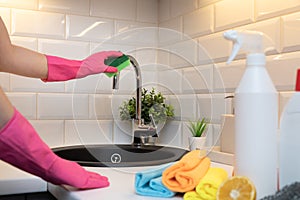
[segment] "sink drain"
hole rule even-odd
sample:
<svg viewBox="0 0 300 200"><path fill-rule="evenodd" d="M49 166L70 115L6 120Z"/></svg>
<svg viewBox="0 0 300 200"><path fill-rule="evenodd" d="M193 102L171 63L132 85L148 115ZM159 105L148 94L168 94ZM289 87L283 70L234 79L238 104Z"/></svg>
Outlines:
<svg viewBox="0 0 300 200"><path fill-rule="evenodd" d="M115 164L118 163L122 162L121 161L121 155L117 153L113 153L115 154L112 154L111 158L111 162Z"/></svg>

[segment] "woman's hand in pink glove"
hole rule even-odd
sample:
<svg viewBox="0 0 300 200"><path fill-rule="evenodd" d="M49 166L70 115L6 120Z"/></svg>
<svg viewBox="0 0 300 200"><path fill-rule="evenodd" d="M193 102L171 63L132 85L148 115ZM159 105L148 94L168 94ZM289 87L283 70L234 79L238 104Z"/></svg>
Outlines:
<svg viewBox="0 0 300 200"><path fill-rule="evenodd" d="M115 51L103 51L101 52L100 52L93 54L85 59L84 59L78 72L78 78L84 77L91 74L104 73L102 72L109 73L113 73L117 72L117 68L111 66L105 65L104 61L109 57L119 57L123 55L123 53Z"/></svg>
<svg viewBox="0 0 300 200"><path fill-rule="evenodd" d="M123 55L123 53L116 51L104 51L93 54L82 61L78 60L72 60L66 59L59 57L46 55L48 68L48 77L44 81L48 82L57 81L64 81L77 78L81 78L85 77L89 75L100 73L113 73L117 72L117 68L109 66L104 63L105 59L112 57L119 57Z"/></svg>

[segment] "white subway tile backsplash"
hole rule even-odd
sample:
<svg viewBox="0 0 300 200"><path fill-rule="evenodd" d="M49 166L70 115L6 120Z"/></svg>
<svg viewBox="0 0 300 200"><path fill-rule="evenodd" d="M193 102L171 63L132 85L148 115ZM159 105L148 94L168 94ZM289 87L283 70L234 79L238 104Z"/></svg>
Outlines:
<svg viewBox="0 0 300 200"><path fill-rule="evenodd" d="M190 149L188 138L191 136L192 136L192 134L189 129L188 126L189 128L189 122L182 122L182 147L188 149ZM194 118L193 120L195 120Z"/></svg>
<svg viewBox="0 0 300 200"><path fill-rule="evenodd" d="M212 98L212 94L202 94L197 97L197 101L196 101L198 109L198 113L200 113L195 117L199 118L203 118L203 117L207 119L212 119L212 113L211 115L212 105L211 106Z"/></svg>
<svg viewBox="0 0 300 200"><path fill-rule="evenodd" d="M12 36L11 38L11 42L16 45L19 46L35 51L37 51L37 40L36 38L24 37Z"/></svg>
<svg viewBox="0 0 300 200"><path fill-rule="evenodd" d="M198 64L198 45L197 40L190 39L185 41L176 43L167 47L167 49L170 54L170 66L174 68L190 66L194 66Z"/></svg>
<svg viewBox="0 0 300 200"><path fill-rule="evenodd" d="M167 48L163 47L160 47L157 51L157 65L158 63L157 69L160 70L158 69L163 68L169 65L169 61L170 53L169 53Z"/></svg>
<svg viewBox="0 0 300 200"><path fill-rule="evenodd" d="M204 7L208 5L210 5L219 1L223 1L221 0L198 0L198 7Z"/></svg>
<svg viewBox="0 0 300 200"><path fill-rule="evenodd" d="M264 43L264 49L269 49L264 53L271 54L277 53L281 52L281 20L278 16L278 18L274 18L269 20L262 21L257 23L244 26L237 28L237 30L244 30L257 31L261 32L265 34Z"/></svg>
<svg viewBox="0 0 300 200"><path fill-rule="evenodd" d="M183 29L184 33L192 37L195 36L199 36L212 33L213 32L214 24L214 10L213 5L198 9L190 13L186 14L183 18Z"/></svg>
<svg viewBox="0 0 300 200"><path fill-rule="evenodd" d="M156 71L157 66L152 65L148 64L150 65L146 65L142 66L141 72L142 82L142 87L147 89L150 90L153 88L158 88L159 84L157 74L157 69ZM144 67L144 71L143 69Z"/></svg>
<svg viewBox="0 0 300 200"><path fill-rule="evenodd" d="M213 147L220 146L221 134L221 126L218 124L213 124L208 128L210 128L209 131L211 130L212 131L208 133L208 136L211 137L211 141L210 146Z"/></svg>
<svg viewBox="0 0 300 200"><path fill-rule="evenodd" d="M280 15L293 12L298 11L300 10L300 2L297 0L281 1L283 0L255 0L256 10L255 8L256 15L259 20L268 18L280 16Z"/></svg>
<svg viewBox="0 0 300 200"><path fill-rule="evenodd" d="M37 8L38 0L4 0L0 1L0 6L15 8L28 9L33 10Z"/></svg>
<svg viewBox="0 0 300 200"><path fill-rule="evenodd" d="M136 93L134 92L130 95L119 95L118 93L114 93L111 97L110 108L112 109L111 112L115 121L115 123L118 123L120 120L120 124L117 124L118 127L119 125L119 129L123 130L123 129L127 130L126 125L127 127L126 123L121 123L120 112L120 107L122 107L124 103L124 102L128 102L130 98L136 97ZM125 128L122 127L125 126Z"/></svg>
<svg viewBox="0 0 300 200"><path fill-rule="evenodd" d="M37 108L37 118L40 119L87 119L89 115L88 100L88 95L82 94L53 94L55 93L48 94L44 94L40 93L42 94L38 94L37 99L38 103Z"/></svg>
<svg viewBox="0 0 300 200"><path fill-rule="evenodd" d="M173 107L174 111L174 119L177 120L181 120L181 113L182 109L181 111L180 95L173 94L175 95L165 95L166 99L166 103L171 105Z"/></svg>
<svg viewBox="0 0 300 200"><path fill-rule="evenodd" d="M299 29L300 22L299 20L300 16L300 12L298 12L293 14L287 15L282 17L283 25L283 31L282 29L283 35L283 51L285 52L296 51L300 50L300 44L299 39L300 27Z"/></svg>
<svg viewBox="0 0 300 200"><path fill-rule="evenodd" d="M267 56L267 68L271 78L273 81L277 89L278 90L282 91L287 90L294 90L296 81L296 77L297 69L299 68L300 58L300 52L292 52L294 53L289 53L271 56Z"/></svg>
<svg viewBox="0 0 300 200"><path fill-rule="evenodd" d="M10 90L13 92L45 92L49 93L54 92L64 92L64 82L50 82L46 83L42 81L39 79L25 77L11 74L10 77Z"/></svg>
<svg viewBox="0 0 300 200"><path fill-rule="evenodd" d="M121 0L112 0L108 1L104 0L91 0L90 3L91 3L90 12L91 16L96 16L109 18L120 19L132 20L132 21L136 20L136 11L137 9L136 0L125 0L127 1Z"/></svg>
<svg viewBox="0 0 300 200"><path fill-rule="evenodd" d="M203 66L197 66L186 68L183 69L183 73L182 92L185 93L193 93L191 94L200 93L207 93L213 89L212 87L213 75L213 64L209 65Z"/></svg>
<svg viewBox="0 0 300 200"><path fill-rule="evenodd" d="M113 141L114 144L131 144L133 141L132 135L133 137L132 129L132 125L131 121L128 121L114 120L113 129L114 130Z"/></svg>
<svg viewBox="0 0 300 200"><path fill-rule="evenodd" d="M116 35L121 34L123 32L127 32L133 29L141 28L143 27L143 23L141 22L136 22L120 20L116 20L116 27L115 32L116 30Z"/></svg>
<svg viewBox="0 0 300 200"><path fill-rule="evenodd" d="M237 87L244 72L245 68L245 60L239 60L237 61L233 61L233 62L229 64L225 63L218 63L215 65L214 72L214 92L234 92L236 87Z"/></svg>
<svg viewBox="0 0 300 200"><path fill-rule="evenodd" d="M46 11L50 11L64 13L70 13L84 15L89 15L89 10L90 8L89 1L85 0L75 0L77 1L71 0L39 0L38 9L41 10Z"/></svg>
<svg viewBox="0 0 300 200"><path fill-rule="evenodd" d="M177 98L178 98L180 107L179 106L180 112L181 121L182 120L192 120L197 118L197 103L196 105L197 100L197 96L196 94L193 94L189 95L178 95Z"/></svg>
<svg viewBox="0 0 300 200"><path fill-rule="evenodd" d="M159 23L163 21L165 21L169 19L170 19L171 12L170 11L170 4L171 0L159 0L158 9L158 21Z"/></svg>
<svg viewBox="0 0 300 200"><path fill-rule="evenodd" d="M205 63L210 63L226 61L230 54L231 50L231 43L223 38L223 32L219 32L221 33L212 34L198 38L199 48L199 58L198 58L200 63L204 62Z"/></svg>
<svg viewBox="0 0 300 200"><path fill-rule="evenodd" d="M210 94L199 94L197 98L198 114L198 118L202 118L204 117L210 121L210 123L220 123L221 119L221 115L227 112L226 109L225 94L221 94L214 93Z"/></svg>
<svg viewBox="0 0 300 200"><path fill-rule="evenodd" d="M36 98L36 94L34 93L7 93L7 95L12 104L28 119L36 119L36 104L37 106Z"/></svg>
<svg viewBox="0 0 300 200"><path fill-rule="evenodd" d="M156 24L148 23L135 22L123 21L116 21L116 33L114 36L112 41L116 44L129 45L136 45L137 47L152 46L157 46L157 42L158 38L157 33L158 27L157 29Z"/></svg>
<svg viewBox="0 0 300 200"><path fill-rule="evenodd" d="M145 22L156 23L158 22L158 1L156 0L138 0L137 3L137 21Z"/></svg>
<svg viewBox="0 0 300 200"><path fill-rule="evenodd" d="M39 37L54 38L63 39L65 36L65 16L64 14L44 12L25 10L12 9L12 19L11 34L15 36L28 36Z"/></svg>
<svg viewBox="0 0 300 200"><path fill-rule="evenodd" d="M172 0L170 1L171 5L171 16L174 17L178 16L179 15L186 14L184 13L195 11L193 10L197 9L197 4L198 4L197 0L184 0L186 1L178 0Z"/></svg>
<svg viewBox="0 0 300 200"><path fill-rule="evenodd" d="M111 95L107 95L91 94L93 95L89 95L89 118L92 119L97 119L102 120L107 119L112 120L113 118L112 110L113 110L112 100L112 96Z"/></svg>
<svg viewBox="0 0 300 200"><path fill-rule="evenodd" d="M133 67L128 67L124 69L123 69L120 74L119 81L119 89L115 90L114 93L117 94L133 94L136 90L136 75L134 70ZM111 78L111 82L112 84L112 80Z"/></svg>
<svg viewBox="0 0 300 200"><path fill-rule="evenodd" d="M138 63L139 63L142 72L145 71L153 71L157 68L155 67L157 64L157 48L155 47L150 47L148 48L137 48L135 52L134 51L134 56Z"/></svg>
<svg viewBox="0 0 300 200"><path fill-rule="evenodd" d="M96 94L100 93L103 94L108 94L112 92L112 79L111 79L104 74L95 74L97 75L92 75L85 77L81 79L76 79L65 82L65 91L68 93L83 93Z"/></svg>
<svg viewBox="0 0 300 200"><path fill-rule="evenodd" d="M115 44L109 43L112 41L110 40L100 43L91 43L91 53L95 53L101 51L120 51L126 54L131 54L135 51L135 47L133 46L127 45Z"/></svg>
<svg viewBox="0 0 300 200"><path fill-rule="evenodd" d="M101 94L99 93L109 94L113 93L113 82L112 78L109 77L103 74L99 75L94 75L97 77L97 81L93 88L95 88L94 92L91 93L93 94Z"/></svg>
<svg viewBox="0 0 300 200"><path fill-rule="evenodd" d="M65 145L94 144L101 144L112 143L112 128L113 126L112 121L104 120L99 121L95 120L66 120L65 123L65 139L64 143Z"/></svg>
<svg viewBox="0 0 300 200"><path fill-rule="evenodd" d="M182 146L182 123L179 121L167 121L167 122L159 134L158 142L157 143L161 145L171 146L180 147Z"/></svg>
<svg viewBox="0 0 300 200"><path fill-rule="evenodd" d="M9 91L10 89L10 84L9 82L10 78L9 74L1 72L0 73L0 87L5 91Z"/></svg>
<svg viewBox="0 0 300 200"><path fill-rule="evenodd" d="M41 138L45 143L51 147L55 147L62 146L64 143L64 121L62 120L30 120L30 122L33 126Z"/></svg>
<svg viewBox="0 0 300 200"><path fill-rule="evenodd" d="M245 0L241 1L227 0L112 0L108 1L102 0L16 0L0 1L0 12L11 38L12 43L33 50L70 59L83 59L98 51L117 50L134 56L142 68L143 86L149 89L156 87L167 97L167 103L173 104L175 111L175 119L164 126L159 139L160 144L188 147L188 135L183 120L205 117L211 119L209 145L219 145L220 115L228 112L225 97L227 92L234 92L245 69L245 60L238 60L246 56L241 52L229 66L224 63L231 52L231 43L225 40L222 35L225 30L229 29L261 31L268 36L273 42L266 42L268 47L272 45L276 48L267 52L267 69L276 87L280 92L280 113L294 90L297 66L299 62L300 46L298 40L298 22L300 7L298 0L291 0L284 2L280 0ZM0 84L11 100L24 115L28 117L49 146L56 146L86 143L132 143L131 122L119 121L119 106L136 93L135 72L131 66L121 71L120 90L112 91L112 79L103 74L94 75L81 79L55 83L45 83L40 80L0 72Z"/></svg>
<svg viewBox="0 0 300 200"><path fill-rule="evenodd" d="M182 70L178 69L168 69L166 70L161 70L158 74L158 82L161 89L159 90L163 93L166 93L171 94L169 93L176 94L181 93L182 77Z"/></svg>
<svg viewBox="0 0 300 200"><path fill-rule="evenodd" d="M39 52L46 54L58 56L63 57L69 59L83 59L90 55L90 46L88 42L71 41L59 40L39 39L38 42L38 48Z"/></svg>
<svg viewBox="0 0 300 200"><path fill-rule="evenodd" d="M254 13L253 8L254 10L253 0L245 0L241 1L231 0L222 0L224 1L217 2L215 5L215 30L218 31L231 28L238 26L244 25L250 23L254 21Z"/></svg>
<svg viewBox="0 0 300 200"><path fill-rule="evenodd" d="M174 44L172 43L177 42L181 40L183 36L183 18L181 17L175 17L177 18L173 18L167 21L162 22L159 24L159 28L158 37L159 45Z"/></svg>
<svg viewBox="0 0 300 200"><path fill-rule="evenodd" d="M11 32L11 9L9 8L1 8L0 6L0 16L4 23L8 32L9 35ZM1 2L0 5L1 7Z"/></svg>
<svg viewBox="0 0 300 200"><path fill-rule="evenodd" d="M109 39L113 36L114 32L114 21L109 19L100 18L83 16L72 15L68 15L67 14L66 19L67 39L72 40L76 40L91 41L95 42L97 41L101 41Z"/></svg>

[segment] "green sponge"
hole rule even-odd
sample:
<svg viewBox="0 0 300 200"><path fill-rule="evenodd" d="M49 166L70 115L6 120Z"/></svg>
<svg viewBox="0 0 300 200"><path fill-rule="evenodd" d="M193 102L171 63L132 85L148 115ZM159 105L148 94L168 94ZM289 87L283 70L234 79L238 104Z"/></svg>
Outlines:
<svg viewBox="0 0 300 200"><path fill-rule="evenodd" d="M130 60L128 56L127 55L123 55L119 57L110 57L105 60L104 63L107 65L115 67L118 69L118 73L119 72L126 67L130 65ZM115 76L114 75L117 73L107 73L105 74L109 77Z"/></svg>

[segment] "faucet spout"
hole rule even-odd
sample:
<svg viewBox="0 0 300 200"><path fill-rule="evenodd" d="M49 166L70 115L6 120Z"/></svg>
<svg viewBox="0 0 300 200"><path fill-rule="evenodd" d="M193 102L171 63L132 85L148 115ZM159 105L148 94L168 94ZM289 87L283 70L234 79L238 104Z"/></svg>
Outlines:
<svg viewBox="0 0 300 200"><path fill-rule="evenodd" d="M113 89L119 89L119 82L120 72L116 73L113 77Z"/></svg>
<svg viewBox="0 0 300 200"><path fill-rule="evenodd" d="M129 58L131 63L134 68L136 76L136 119L139 127L140 126L142 125L141 110L141 106L142 86L142 82L141 71L138 63L135 58L130 55L128 55Z"/></svg>
<svg viewBox="0 0 300 200"><path fill-rule="evenodd" d="M129 59L131 64L134 68L136 80L136 116L134 120L133 121L133 145L139 146L142 145L150 145L154 144L158 136L157 133L157 128L153 118L153 116L150 116L152 120L153 127L151 126L144 125L142 121L141 109L142 107L142 80L141 71L138 63L134 57L130 55L127 55ZM113 89L118 89L119 83L119 73L117 73L113 78Z"/></svg>

